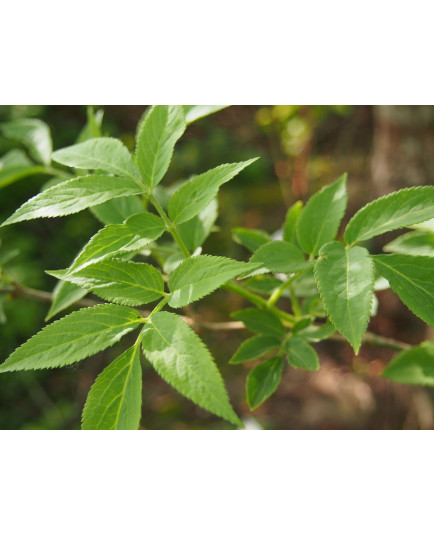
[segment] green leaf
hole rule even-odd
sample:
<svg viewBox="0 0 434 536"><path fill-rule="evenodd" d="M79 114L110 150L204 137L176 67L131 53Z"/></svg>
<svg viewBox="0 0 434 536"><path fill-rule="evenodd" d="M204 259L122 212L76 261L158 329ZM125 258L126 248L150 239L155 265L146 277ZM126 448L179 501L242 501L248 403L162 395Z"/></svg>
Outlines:
<svg viewBox="0 0 434 536"><path fill-rule="evenodd" d="M280 339L285 333L285 329L279 318L275 314L270 311L259 309L247 308L236 312L231 315L235 320L243 322L250 331L261 334L274 336Z"/></svg>
<svg viewBox="0 0 434 536"><path fill-rule="evenodd" d="M298 220L302 212L303 208L303 201L298 201L290 207L287 212L283 228L283 239L287 242L296 244L297 242L296 232Z"/></svg>
<svg viewBox="0 0 434 536"><path fill-rule="evenodd" d="M246 388L247 400L250 408L254 410L264 403L276 390L281 380L283 369L283 360L281 356L276 356L251 370L247 378Z"/></svg>
<svg viewBox="0 0 434 536"><path fill-rule="evenodd" d="M289 363L292 367L310 371L315 371L319 370L319 358L317 353L302 337L294 337L285 342L285 351L288 353L287 358Z"/></svg>
<svg viewBox="0 0 434 536"><path fill-rule="evenodd" d="M269 270L274 273L290 273L303 271L311 266L311 263L305 260L303 253L293 244L281 241L272 241L260 247L253 255L250 262L256 263L260 263Z"/></svg>
<svg viewBox="0 0 434 536"><path fill-rule="evenodd" d="M393 359L382 373L382 376L396 382L411 385L420 385L434 387L434 343L430 341L426 341L420 345L401 352L398 356Z"/></svg>
<svg viewBox="0 0 434 536"><path fill-rule="evenodd" d="M159 271L151 265L124 261L116 259L107 259L95 264L91 264L72 272L62 270L58 271L47 271L48 274L92 291L101 298L124 305L136 306L152 302L163 297L164 293L164 281Z"/></svg>
<svg viewBox="0 0 434 536"><path fill-rule="evenodd" d="M142 200L137 195L126 197L114 198L100 205L92 207L90 209L92 213L99 221L105 225L120 224L124 222L130 217L134 215L144 213L145 209Z"/></svg>
<svg viewBox="0 0 434 536"><path fill-rule="evenodd" d="M87 123L78 136L77 143L81 143L93 138L100 138L102 135L102 123L104 115L104 111L101 109L96 111L92 105L87 106Z"/></svg>
<svg viewBox="0 0 434 536"><path fill-rule="evenodd" d="M347 175L345 174L338 180L322 189L311 198L302 212L297 223L297 236L299 244L305 252L315 256L322 246L335 239L347 205L347 196L346 183Z"/></svg>
<svg viewBox="0 0 434 536"><path fill-rule="evenodd" d="M235 354L230 361L231 364L239 364L261 357L269 351L280 347L280 340L276 337L265 335L258 335L243 342Z"/></svg>
<svg viewBox="0 0 434 536"><path fill-rule="evenodd" d="M158 106L153 106L143 122L139 131L137 142L136 159L141 175L151 192L155 186L159 184L169 167L176 142L180 139L184 132L186 127L184 112L182 106L173 106L162 105Z"/></svg>
<svg viewBox="0 0 434 536"><path fill-rule="evenodd" d="M423 233L414 231L403 235L386 245L383 249L389 253L397 253L418 256L427 256L434 257L434 233Z"/></svg>
<svg viewBox="0 0 434 536"><path fill-rule="evenodd" d="M149 213L144 213L130 217L125 223L113 225L109 225L103 228L91 238L73 262L67 272L71 273L88 265L102 260L106 258L119 255L119 252L128 252L139 251L162 235L165 230L164 222L158 217Z"/></svg>
<svg viewBox="0 0 434 536"><path fill-rule="evenodd" d="M187 124L190 124L206 116L210 115L228 107L228 105L184 105L183 108L184 108L185 116Z"/></svg>
<svg viewBox="0 0 434 536"><path fill-rule="evenodd" d="M240 228L236 228L232 230L233 238L235 242L243 246L251 252L255 252L257 249L271 241L271 237L265 231L259 230Z"/></svg>
<svg viewBox="0 0 434 536"><path fill-rule="evenodd" d="M350 221L345 231L344 237L346 242L351 245L380 235L384 233L424 222L429 219L434 217L434 186L425 186L421 187L409 188L400 190L389 195L378 199L362 208Z"/></svg>
<svg viewBox="0 0 434 536"><path fill-rule="evenodd" d="M10 151L1 158L0 159L0 189L26 177L37 174L47 174L44 166L35 166L31 160L29 160L24 151L16 149Z"/></svg>
<svg viewBox="0 0 434 536"><path fill-rule="evenodd" d="M362 339L369 321L372 302L374 281L374 266L367 250L361 247L347 248L339 242L331 242L321 249L319 258L315 266L315 277L321 297L332 322L336 328L350 343L357 355L360 348Z"/></svg>
<svg viewBox="0 0 434 536"><path fill-rule="evenodd" d="M309 342L316 343L327 339L331 337L336 331L333 325L329 322L322 325L316 326L312 325L302 331L300 334L303 338Z"/></svg>
<svg viewBox="0 0 434 536"><path fill-rule="evenodd" d="M55 287L52 294L53 300L48 313L45 319L45 322L49 320L60 312L72 305L79 300L81 300L88 292L88 291L66 281L59 281Z"/></svg>
<svg viewBox="0 0 434 536"><path fill-rule="evenodd" d="M66 166L78 169L91 170L102 170L113 175L129 178L136 182L141 182L139 173L135 164L127 148L119 140L112 138L95 138L57 151L53 153L52 158L55 161Z"/></svg>
<svg viewBox="0 0 434 536"><path fill-rule="evenodd" d="M203 244L211 232L218 217L218 203L215 198L208 207L207 207L196 216L190 220L182 224L178 225L178 233L185 245L190 251L194 251Z"/></svg>
<svg viewBox="0 0 434 536"><path fill-rule="evenodd" d="M180 265L175 270L170 276L168 283L171 294L168 304L174 308L180 308L194 302L216 290L230 280L246 270L246 263L244 263L221 257L205 256L199 256L187 259Z"/></svg>
<svg viewBox="0 0 434 536"><path fill-rule="evenodd" d="M32 167L21 167L2 169L0 171L0 189L5 187L22 179L34 175L45 174L45 168L41 166L34 166Z"/></svg>
<svg viewBox="0 0 434 536"><path fill-rule="evenodd" d="M179 224L187 221L191 219L207 207L217 194L220 187L225 183L231 180L245 168L258 159L252 159L248 161L239 163L222 165L196 177L179 188L170 199L168 210L171 218L174 223Z"/></svg>
<svg viewBox="0 0 434 536"><path fill-rule="evenodd" d="M139 327L144 321L138 312L132 309L117 305L103 305L79 310L47 326L16 350L11 355L0 367L0 372L53 368L66 366L80 361L113 345L128 333Z"/></svg>
<svg viewBox="0 0 434 536"><path fill-rule="evenodd" d="M413 225L411 227L412 229L423 232L430 233L434 233L434 218L419 224Z"/></svg>
<svg viewBox="0 0 434 536"><path fill-rule="evenodd" d="M71 179L42 192L25 203L8 219L1 225L3 226L22 221L45 217L63 216L76 213L92 206L98 205L112 198L129 196L142 193L141 187L134 180L105 175L93 175Z"/></svg>
<svg viewBox="0 0 434 536"><path fill-rule="evenodd" d="M5 137L20 142L28 149L31 156L36 162L47 165L50 163L52 150L52 143L50 131L47 125L39 119L23 119L11 122L0 125L0 130Z"/></svg>
<svg viewBox="0 0 434 536"><path fill-rule="evenodd" d="M391 255L376 255L372 257L378 271L383 277L389 281L391 289L397 294L405 305L417 316L432 326L434 326L434 257L415 257L407 255L393 254Z"/></svg>
<svg viewBox="0 0 434 536"><path fill-rule="evenodd" d="M199 406L238 426L243 426L230 404L229 399L223 381L211 355L201 340L196 334L179 316L164 311L153 315L142 336L142 345L147 358L162 378L183 395L191 400Z"/></svg>
<svg viewBox="0 0 434 536"><path fill-rule="evenodd" d="M114 361L98 376L89 393L82 415L82 430L137 430L140 424L142 396L142 373L140 361L140 350L138 346L129 349Z"/></svg>

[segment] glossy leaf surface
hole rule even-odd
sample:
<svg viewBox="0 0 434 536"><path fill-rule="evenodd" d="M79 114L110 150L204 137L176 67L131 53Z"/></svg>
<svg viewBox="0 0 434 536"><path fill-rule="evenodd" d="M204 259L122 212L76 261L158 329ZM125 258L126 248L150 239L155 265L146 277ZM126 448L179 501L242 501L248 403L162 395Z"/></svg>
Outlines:
<svg viewBox="0 0 434 536"><path fill-rule="evenodd" d="M142 337L142 346L147 358L162 378L183 395L201 407L238 426L242 424L233 410L222 379L220 374L210 353L196 333L178 316L167 312L161 312L154 315Z"/></svg>
<svg viewBox="0 0 434 536"><path fill-rule="evenodd" d="M141 415L142 391L142 373L140 361L140 348L133 347L128 350L109 365L97 378L90 391L83 411L82 430L137 430L139 426Z"/></svg>
<svg viewBox="0 0 434 536"><path fill-rule="evenodd" d="M93 206L98 205L112 198L129 196L141 193L141 187L133 180L105 175L93 175L91 176L79 177L59 184L39 194L25 203L6 221L2 225L9 225L17 222L39 218L46 218L62 216L76 213Z"/></svg>
<svg viewBox="0 0 434 536"><path fill-rule="evenodd" d="M377 255L373 257L377 270L384 278L388 280L392 289L400 298L405 305L417 316L432 326L434 326L434 257L415 257L408 255L393 254L391 255Z"/></svg>
<svg viewBox="0 0 434 536"><path fill-rule="evenodd" d="M346 175L343 175L340 179L327 186L311 197L297 221L297 239L302 249L309 254L316 255L322 246L335 239L347 205Z"/></svg>
<svg viewBox="0 0 434 536"><path fill-rule="evenodd" d="M434 217L434 186L425 186L423 187L409 188L400 190L389 195L378 199L364 207L352 218L347 227L344 235L345 241L349 244L364 241L387 232L421 223Z"/></svg>
<svg viewBox="0 0 434 536"><path fill-rule="evenodd" d="M138 327L143 323L143 319L138 312L130 308L117 305L102 305L96 307L81 309L47 326L12 353L6 361L0 365L0 372L53 368L66 366L80 361L113 345L125 335Z"/></svg>
<svg viewBox="0 0 434 536"><path fill-rule="evenodd" d="M336 328L350 343L357 355L360 348L363 335L366 330L370 316L373 295L374 277L374 266L367 250L359 247L349 249L339 242L331 242L321 249L319 259L315 266L315 277L322 300L333 324Z"/></svg>

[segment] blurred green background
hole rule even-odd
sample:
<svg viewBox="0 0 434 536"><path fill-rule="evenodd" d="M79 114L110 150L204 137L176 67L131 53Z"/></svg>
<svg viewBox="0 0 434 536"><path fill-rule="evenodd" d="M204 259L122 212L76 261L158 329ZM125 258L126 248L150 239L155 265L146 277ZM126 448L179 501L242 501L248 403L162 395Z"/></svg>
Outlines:
<svg viewBox="0 0 434 536"><path fill-rule="evenodd" d="M213 233L204 245L204 252L247 261L249 253L232 240L231 230L236 227L258 228L273 233L281 227L288 207L298 199L306 200L310 195L345 172L349 173L349 209L346 220L359 208L374 197L403 186L433 183L434 106L319 106L259 105L255 106L234 106L194 123L178 144L165 184L172 183L226 162L236 162L260 155L260 160L223 188L220 197L219 232ZM229 366L228 361L247 333L243 332L215 332L203 330L199 334L209 346L221 370L236 409L250 427L270 429L368 429L434 428L433 391L393 384L377 376L393 354L388 350L364 347L356 359L350 347L339 343L325 343L319 347L322 368L317 374L288 369L276 394L256 412L250 412L245 401L244 382L250 366ZM0 374L0 429L79 429L82 408L91 385L101 369L122 351L123 343L66 369ZM67 267L80 248L102 225L88 210L65 218L37 220L0 229L0 263L15 280L27 286L51 292L56 282L43 271ZM145 363L144 367L142 427L146 429L225 429L228 425L185 400L160 379ZM0 298L0 359L4 360L14 349L43 327L49 304L28 298ZM36 116L50 125L55 150L74 143L86 122L86 106L0 106L0 122ZM415 344L432 335L421 322L411 315L388 290L379 295L379 314L372 320L370 330ZM136 125L147 106L103 106L104 113L103 134L118 137L133 151ZM48 176L35 175L0 189L0 220L5 220L20 204L39 192ZM193 313L211 321L227 321L231 312L244 306L241 298L219 291L193 306ZM0 157L19 145L0 136ZM379 240L373 247L380 249L382 244Z"/></svg>

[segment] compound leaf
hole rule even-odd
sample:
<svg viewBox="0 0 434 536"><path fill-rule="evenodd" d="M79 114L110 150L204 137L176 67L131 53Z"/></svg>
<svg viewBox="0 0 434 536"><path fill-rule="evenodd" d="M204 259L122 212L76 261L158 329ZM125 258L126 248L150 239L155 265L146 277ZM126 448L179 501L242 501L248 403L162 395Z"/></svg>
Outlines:
<svg viewBox="0 0 434 536"><path fill-rule="evenodd" d="M272 241L262 246L256 250L249 262L260 263L269 270L274 273L290 273L302 271L311 266L311 263L305 260L304 256L300 249L293 244L281 241Z"/></svg>
<svg viewBox="0 0 434 536"><path fill-rule="evenodd" d="M402 352L390 362L381 375L386 378L399 383L414 385L420 385L434 387L434 343L430 341L426 341L420 345L411 348Z"/></svg>
<svg viewBox="0 0 434 536"><path fill-rule="evenodd" d="M347 244L354 244L358 242L364 241L387 232L417 224L424 222L434 216L434 186L425 186L412 188L403 189L386 196L378 199L362 208L350 221L345 231L344 237Z"/></svg>
<svg viewBox="0 0 434 536"><path fill-rule="evenodd" d="M2 124L0 130L6 138L12 139L21 143L27 148L30 154L35 161L46 165L50 164L52 149L52 142L49 127L42 121L38 119L22 119L11 122Z"/></svg>
<svg viewBox="0 0 434 536"><path fill-rule="evenodd" d="M226 283L229 280L246 271L246 263L244 263L221 257L205 256L199 256L191 258L185 260L182 264L178 266L170 276L168 282L171 295L168 302L171 307L177 308L185 306L209 294Z"/></svg>
<svg viewBox="0 0 434 536"><path fill-rule="evenodd" d="M289 363L292 367L310 371L315 371L319 370L319 358L317 353L311 345L306 342L307 341L300 337L294 337L285 342L285 349L287 353L287 358Z"/></svg>
<svg viewBox="0 0 434 536"><path fill-rule="evenodd" d="M210 353L196 333L178 316L167 312L159 312L152 317L142 336L142 345L147 358L162 378L183 395L191 400L199 406L238 426L242 424L233 410L221 376Z"/></svg>
<svg viewBox="0 0 434 536"><path fill-rule="evenodd" d="M347 338L357 354L360 348L363 335L367 328L372 304L374 280L374 266L367 250L361 247L347 248L339 242L331 242L323 247L320 251L320 256L315 266L315 277L322 300L333 324L342 335Z"/></svg>
<svg viewBox="0 0 434 536"><path fill-rule="evenodd" d="M161 105L152 107L143 122L138 133L136 155L137 164L143 179L151 192L155 186L159 184L167 171L170 163L176 142L180 139L186 128L185 117L182 106L168 105Z"/></svg>
<svg viewBox="0 0 434 536"><path fill-rule="evenodd" d="M423 233L415 231L404 234L388 244L384 247L384 251L391 253L396 253L417 256L427 256L434 257L434 233Z"/></svg>
<svg viewBox="0 0 434 536"><path fill-rule="evenodd" d="M45 217L52 217L63 216L76 213L92 206L98 205L112 198L129 196L142 193L142 189L138 183L132 179L122 178L106 175L94 175L75 178L52 187L29 200L25 203L8 219L1 225L3 226L22 221Z"/></svg>
<svg viewBox="0 0 434 536"><path fill-rule="evenodd" d="M149 213L145 213L132 216L124 223L106 226L93 236L76 258L68 270L69 274L88 265L102 260L108 257L115 256L122 252L126 252L139 251L162 235L165 230L165 225L161 218Z"/></svg>
<svg viewBox="0 0 434 536"><path fill-rule="evenodd" d="M0 372L53 368L66 366L80 361L113 345L125 335L143 324L143 319L138 312L127 307L109 304L79 310L47 326L12 353L10 357L0 366Z"/></svg>
<svg viewBox="0 0 434 536"><path fill-rule="evenodd" d="M347 176L346 174L333 183L325 187L313 196L309 200L297 221L297 238L300 245L305 252L315 256L322 246L335 239L347 205L347 197L346 182Z"/></svg>
<svg viewBox="0 0 434 536"><path fill-rule="evenodd" d="M179 224L187 221L191 219L207 207L217 194L220 187L225 183L231 180L245 168L258 159L252 159L245 162L222 165L196 177L179 188L170 199L168 208L169 214L175 224Z"/></svg>
<svg viewBox="0 0 434 536"><path fill-rule="evenodd" d="M109 365L97 378L88 395L82 417L82 430L138 430L141 414L142 390L142 373L140 361L140 347L133 347L128 350Z"/></svg>
<svg viewBox="0 0 434 536"><path fill-rule="evenodd" d="M276 390L281 380L284 362L281 356L277 356L259 365L250 371L247 378L246 387L247 400L250 408L254 410L264 403Z"/></svg>
<svg viewBox="0 0 434 536"><path fill-rule="evenodd" d="M279 318L275 314L270 311L252 308L247 308L236 312L231 315L235 320L243 322L248 329L256 333L273 336L279 338L285 334L285 329Z"/></svg>
<svg viewBox="0 0 434 536"><path fill-rule="evenodd" d="M405 305L417 316L434 327L434 257L416 257L408 255L393 254L391 255L376 255L371 258L373 258L377 269L382 276L389 281L391 289L397 294Z"/></svg>
<svg viewBox="0 0 434 536"><path fill-rule="evenodd" d="M101 298L124 305L136 306L154 301L162 297L164 293L164 281L159 271L151 265L131 262L114 259L107 259L100 262L88 265L78 270L71 272L62 270L58 271L46 271L51 275L92 291Z"/></svg>
<svg viewBox="0 0 434 536"><path fill-rule="evenodd" d="M265 335L258 335L243 342L230 361L231 364L239 364L261 357L269 351L280 347L280 340L276 337Z"/></svg>
<svg viewBox="0 0 434 536"><path fill-rule="evenodd" d="M140 176L132 158L127 148L123 145L121 141L113 138L106 138L102 137L92 139L57 151L53 153L52 158L55 161L66 166L78 169L93 170L102 170L113 175L129 178L136 182L140 180Z"/></svg>

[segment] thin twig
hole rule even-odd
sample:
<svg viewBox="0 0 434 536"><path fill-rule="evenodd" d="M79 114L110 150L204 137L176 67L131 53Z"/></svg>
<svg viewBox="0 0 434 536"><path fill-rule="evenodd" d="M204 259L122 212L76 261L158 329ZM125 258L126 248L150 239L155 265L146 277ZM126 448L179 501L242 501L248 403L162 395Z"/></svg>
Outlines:
<svg viewBox="0 0 434 536"><path fill-rule="evenodd" d="M184 321L192 327L202 328L211 331L236 331L246 329L244 323L235 321L229 322L216 322L202 321L197 315L193 318L185 316L180 316ZM385 348L397 351L407 350L412 346L397 340L380 336L371 332L366 332L363 338L363 345ZM13 296L21 296L28 297L49 303L53 301L53 297L51 293L19 285L14 283L13 287L0 288L0 294L10 294ZM91 307L102 304L103 302L90 299L82 299L73 304L82 307ZM342 343L347 342L344 337L336 333L330 339ZM139 310L140 314L145 318L149 316L151 311Z"/></svg>

